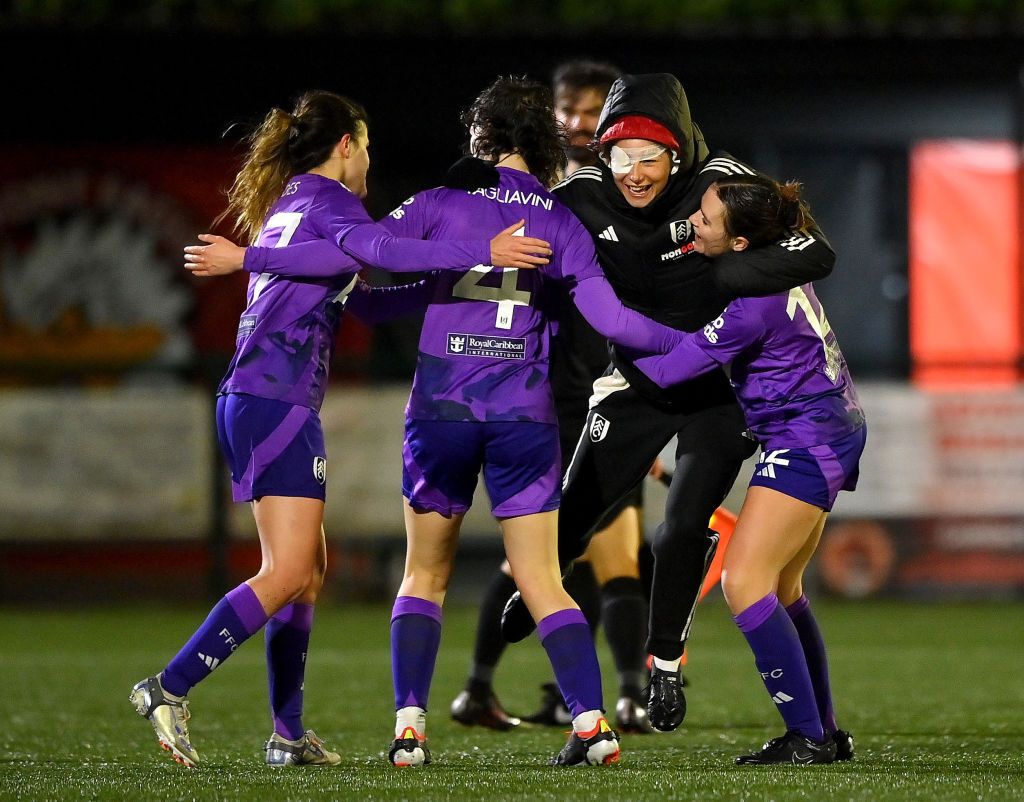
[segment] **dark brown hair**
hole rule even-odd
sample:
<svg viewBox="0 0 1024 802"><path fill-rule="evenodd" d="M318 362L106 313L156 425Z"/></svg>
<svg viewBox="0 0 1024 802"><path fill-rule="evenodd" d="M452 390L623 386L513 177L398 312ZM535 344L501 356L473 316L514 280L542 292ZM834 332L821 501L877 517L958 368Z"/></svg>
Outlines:
<svg viewBox="0 0 1024 802"><path fill-rule="evenodd" d="M487 159L497 159L503 154L516 153L522 157L531 171L545 187L553 185L565 164L564 137L554 115L552 94L550 89L538 83L515 77L500 77L477 97L471 106L463 112L461 119L475 137L474 155Z"/></svg>
<svg viewBox="0 0 1024 802"><path fill-rule="evenodd" d="M259 126L245 139L249 144L247 156L228 193L228 206L217 219L217 223L234 216L236 230L252 241L256 238L272 205L282 193L290 177L305 172L325 162L336 144L347 134L357 137L368 121L365 110L356 102L332 93L320 90L303 93L291 113L278 108L272 109Z"/></svg>
<svg viewBox="0 0 1024 802"><path fill-rule="evenodd" d="M791 180L783 184L762 175L725 176L712 184L725 208L724 223L726 233L732 237L742 236L748 240L752 248L775 242L796 231L803 230L813 224L808 205L801 199L802 184Z"/></svg>
<svg viewBox="0 0 1024 802"><path fill-rule="evenodd" d="M556 67L552 79L553 88L556 93L563 89L573 92L578 92L584 89L591 88L599 89L602 95L606 95L614 81L621 76L621 70L610 63L584 59L566 61Z"/></svg>

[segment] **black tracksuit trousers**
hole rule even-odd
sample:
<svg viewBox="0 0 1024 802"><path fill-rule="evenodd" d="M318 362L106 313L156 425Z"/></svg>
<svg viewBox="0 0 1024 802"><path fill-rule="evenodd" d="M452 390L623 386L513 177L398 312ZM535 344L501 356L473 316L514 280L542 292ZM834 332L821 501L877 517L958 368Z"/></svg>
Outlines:
<svg viewBox="0 0 1024 802"><path fill-rule="evenodd" d="M563 567L579 556L616 503L642 482L655 458L675 434L678 438L675 469L666 504L664 522L658 527L653 544L655 561L651 594L648 652L662 659L675 659L681 656L701 587L717 545L717 536L709 533L708 522L733 485L743 461L755 451L756 443L744 435L746 424L736 402L688 412L668 412L649 402L628 385L605 396L590 413L566 472L559 516L559 557Z"/></svg>

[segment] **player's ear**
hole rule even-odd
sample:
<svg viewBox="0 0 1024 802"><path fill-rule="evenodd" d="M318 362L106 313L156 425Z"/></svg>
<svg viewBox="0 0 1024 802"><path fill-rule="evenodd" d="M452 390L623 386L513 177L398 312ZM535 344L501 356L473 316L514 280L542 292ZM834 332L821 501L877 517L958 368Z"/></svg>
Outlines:
<svg viewBox="0 0 1024 802"><path fill-rule="evenodd" d="M731 249L734 251L743 251L749 247L749 239L739 236L734 238L731 245Z"/></svg>
<svg viewBox="0 0 1024 802"><path fill-rule="evenodd" d="M333 152L333 155L346 159L350 157L354 148L354 144L352 136L346 133L337 143Z"/></svg>

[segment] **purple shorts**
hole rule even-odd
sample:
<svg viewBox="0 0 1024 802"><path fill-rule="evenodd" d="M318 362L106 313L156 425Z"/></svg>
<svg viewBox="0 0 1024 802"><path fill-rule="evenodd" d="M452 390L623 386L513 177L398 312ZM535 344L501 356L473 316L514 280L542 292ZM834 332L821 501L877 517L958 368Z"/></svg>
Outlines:
<svg viewBox="0 0 1024 802"><path fill-rule="evenodd" d="M496 518L509 518L557 509L560 502L560 460L558 427L553 424L526 422L488 422L407 420L404 449L403 494L414 509L438 512L446 517L466 512L471 505L478 475L482 471L493 514Z"/></svg>
<svg viewBox="0 0 1024 802"><path fill-rule="evenodd" d="M232 495L235 502L251 501L266 496L306 497L324 500L326 493L326 453L321 425L317 412L310 408L244 394L228 393L217 398L217 432L221 449L232 475Z"/></svg>
<svg viewBox="0 0 1024 802"><path fill-rule="evenodd" d="M856 488L859 475L859 460L866 442L867 428L863 427L833 443L805 448L775 448L763 450L749 485L766 487L813 505L827 511L831 511L840 490L852 491Z"/></svg>

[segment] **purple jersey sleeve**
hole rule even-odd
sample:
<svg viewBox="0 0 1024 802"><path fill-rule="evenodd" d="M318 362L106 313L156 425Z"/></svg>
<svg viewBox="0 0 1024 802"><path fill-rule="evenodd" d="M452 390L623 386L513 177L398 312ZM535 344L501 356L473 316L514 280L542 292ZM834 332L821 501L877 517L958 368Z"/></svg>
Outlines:
<svg viewBox="0 0 1024 802"><path fill-rule="evenodd" d="M264 248L248 248L243 264L245 270L297 277L327 277L359 269L352 266L351 259L392 272L415 272L439 269L465 270L490 261L490 240L446 241L424 241L418 238L399 238L371 219L356 196L342 188L341 192L319 192L308 212L318 234L327 242L314 248L312 243L268 249ZM331 254L327 247L341 248L339 254Z"/></svg>
<svg viewBox="0 0 1024 802"><path fill-rule="evenodd" d="M243 270L253 273L267 273L286 276L319 278L338 276L350 272L357 272L362 266L333 242L323 239L315 239L310 241L281 248L256 246L246 248L243 260Z"/></svg>
<svg viewBox="0 0 1024 802"><path fill-rule="evenodd" d="M667 354L638 358L634 364L661 387L668 387L701 375L729 362L765 335L765 323L756 304L739 300L730 304L720 316L708 324L700 331L685 335L681 342Z"/></svg>
<svg viewBox="0 0 1024 802"><path fill-rule="evenodd" d="M562 249L559 262L562 280L568 287L571 297L585 319L597 332L616 344L647 353L665 353L682 340L684 333L658 323L624 306L615 294L598 264L592 239L580 223Z"/></svg>

